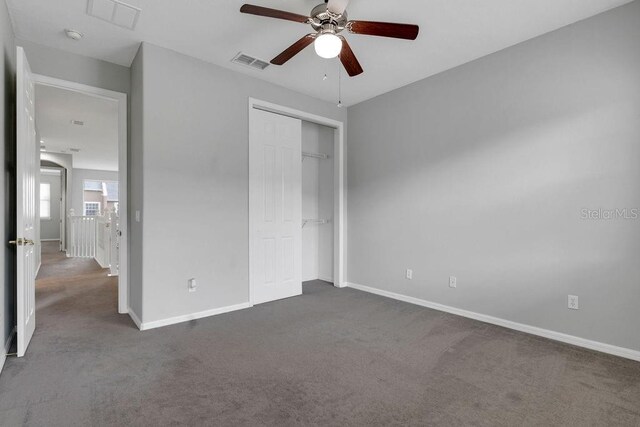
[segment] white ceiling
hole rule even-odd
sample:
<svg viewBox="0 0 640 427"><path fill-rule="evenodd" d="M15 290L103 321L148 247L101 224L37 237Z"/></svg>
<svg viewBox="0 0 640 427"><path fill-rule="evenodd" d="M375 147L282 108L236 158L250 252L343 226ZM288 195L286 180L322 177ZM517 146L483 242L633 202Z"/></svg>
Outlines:
<svg viewBox="0 0 640 427"><path fill-rule="evenodd" d="M36 125L47 152L72 154L74 168L118 171L118 107L117 102L62 89L37 85L36 90ZM80 126L72 124L72 120L84 121L84 125ZM73 153L72 148L81 149Z"/></svg>
<svg viewBox="0 0 640 427"><path fill-rule="evenodd" d="M319 59L310 47L282 67L272 66L262 72L229 62L240 51L268 61L309 31L309 26L292 22L240 14L239 9L243 1L177 0L126 0L132 5L142 7L142 12L134 32L86 15L87 0L7 0L17 38L124 65L129 66L141 41L149 42L325 100L335 102L337 98L338 84L336 77L339 61ZM343 103L351 105L381 94L629 2L625 0L416 0L391 1L351 0L347 10L351 19L412 23L420 25L421 31L416 42L348 34L347 38L365 70L361 76L343 79ZM248 3L285 10L306 15L321 0L247 0ZM65 38L64 28L72 28L85 33L85 38L78 42ZM322 81L325 72L329 78Z"/></svg>

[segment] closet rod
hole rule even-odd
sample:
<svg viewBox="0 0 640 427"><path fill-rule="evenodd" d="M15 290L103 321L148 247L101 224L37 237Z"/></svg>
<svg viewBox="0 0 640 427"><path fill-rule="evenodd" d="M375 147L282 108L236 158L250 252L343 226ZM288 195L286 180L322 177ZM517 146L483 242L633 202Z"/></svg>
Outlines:
<svg viewBox="0 0 640 427"><path fill-rule="evenodd" d="M327 224L331 221L327 219L303 219L302 222L302 228L304 228L308 223L321 224Z"/></svg>
<svg viewBox="0 0 640 427"><path fill-rule="evenodd" d="M320 153L304 152L303 150L302 155L302 159L305 160L303 159L307 157L311 158L324 159L328 159L329 157L328 155Z"/></svg>

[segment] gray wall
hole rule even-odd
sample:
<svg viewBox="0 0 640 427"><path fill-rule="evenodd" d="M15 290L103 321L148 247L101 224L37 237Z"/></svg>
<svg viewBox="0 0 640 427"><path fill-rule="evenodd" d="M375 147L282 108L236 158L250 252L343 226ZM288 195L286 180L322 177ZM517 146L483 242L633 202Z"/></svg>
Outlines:
<svg viewBox="0 0 640 427"><path fill-rule="evenodd" d="M83 56L30 42L19 38L16 43L25 50L32 72L52 77L128 94L130 90L130 69L126 67L100 60Z"/></svg>
<svg viewBox="0 0 640 427"><path fill-rule="evenodd" d="M640 286L640 219L599 221L581 219L582 209L640 208L640 2L635 2L532 40L349 108L348 155L348 281L368 286L618 346L640 350ZM580 296L580 311L567 310L567 294ZM447 287L450 274L458 277L457 290ZM406 268L414 269L414 281L404 280Z"/></svg>
<svg viewBox="0 0 640 427"><path fill-rule="evenodd" d="M51 215L50 219L40 219L40 238L44 240L60 239L60 217L61 179L62 179L61 175L57 175L41 173L40 176L40 183L46 183L50 184L51 208Z"/></svg>
<svg viewBox="0 0 640 427"><path fill-rule="evenodd" d="M0 367L4 362L6 353L5 345L15 324L15 309L14 305L15 289L14 275L15 252L7 247L6 242L15 236L15 181L11 174L15 165L15 114L15 45L12 27L5 1L0 1L0 136L3 141L3 148L0 152L0 162L3 166L3 172L0 176L0 188L2 192L0 199L0 211L4 216L4 225L0 234L0 256L2 260L0 264L0 276L4 282L0 290Z"/></svg>
<svg viewBox="0 0 640 427"><path fill-rule="evenodd" d="M302 164L302 219L332 219L334 206L333 191L334 129L313 123L302 121L302 151L326 154L331 156L327 159L305 158ZM325 224L317 224L309 223L302 230L302 280L306 281L318 279L332 281L333 273L333 223Z"/></svg>
<svg viewBox="0 0 640 427"><path fill-rule="evenodd" d="M132 200L132 205L140 207L144 223L142 245L142 321L148 322L247 302L249 298L248 275L248 98L253 97L288 106L335 119L346 120L346 111L335 106L156 46L144 44L140 63L133 63L134 86L142 73L143 92L133 91L132 110L144 110L142 130L132 132L132 151L140 150L141 139L143 156L132 155L131 169L142 171L144 188ZM198 279L198 292L187 292L187 280L192 277ZM140 286L132 279L132 286Z"/></svg>
<svg viewBox="0 0 640 427"><path fill-rule="evenodd" d="M118 172L112 171L95 170L74 168L73 171L73 175L71 187L71 200L70 205L74 210L76 215L83 215L83 205L84 195L83 184L85 180L118 181Z"/></svg>

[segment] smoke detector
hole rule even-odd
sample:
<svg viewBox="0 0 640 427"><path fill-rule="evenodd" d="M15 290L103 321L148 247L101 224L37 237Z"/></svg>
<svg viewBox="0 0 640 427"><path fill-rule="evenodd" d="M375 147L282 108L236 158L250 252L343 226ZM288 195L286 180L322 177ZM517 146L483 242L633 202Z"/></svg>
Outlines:
<svg viewBox="0 0 640 427"><path fill-rule="evenodd" d="M66 29L64 30L67 37L75 41L78 41L83 38L84 35L80 32L75 30L70 29Z"/></svg>

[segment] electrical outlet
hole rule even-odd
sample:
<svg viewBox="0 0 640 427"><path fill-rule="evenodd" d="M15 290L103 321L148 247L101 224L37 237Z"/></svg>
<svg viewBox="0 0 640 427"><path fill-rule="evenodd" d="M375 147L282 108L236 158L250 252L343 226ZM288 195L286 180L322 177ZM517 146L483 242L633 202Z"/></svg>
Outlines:
<svg viewBox="0 0 640 427"><path fill-rule="evenodd" d="M454 276L450 276L449 281L449 287L452 288L457 288L457 278Z"/></svg>
<svg viewBox="0 0 640 427"><path fill-rule="evenodd" d="M411 280L412 280L413 276L413 270L409 269L408 269L406 271L406 279Z"/></svg>
<svg viewBox="0 0 640 427"><path fill-rule="evenodd" d="M195 292L196 292L197 288L196 279L193 278L188 280L188 290L190 293Z"/></svg>
<svg viewBox="0 0 640 427"><path fill-rule="evenodd" d="M579 310L579 297L574 295L568 295L568 308L574 310Z"/></svg>

